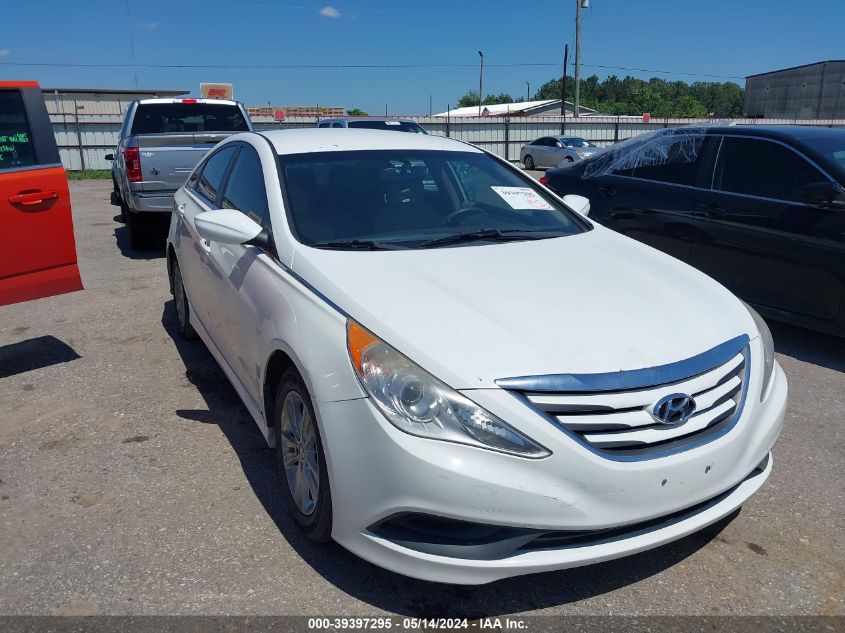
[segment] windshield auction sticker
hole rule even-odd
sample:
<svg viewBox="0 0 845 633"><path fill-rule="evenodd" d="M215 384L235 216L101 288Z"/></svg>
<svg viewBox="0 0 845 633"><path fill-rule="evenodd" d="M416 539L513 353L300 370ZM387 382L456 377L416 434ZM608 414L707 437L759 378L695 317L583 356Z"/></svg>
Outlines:
<svg viewBox="0 0 845 633"><path fill-rule="evenodd" d="M514 209L519 210L553 210L553 207L532 189L527 187L491 186L494 191Z"/></svg>

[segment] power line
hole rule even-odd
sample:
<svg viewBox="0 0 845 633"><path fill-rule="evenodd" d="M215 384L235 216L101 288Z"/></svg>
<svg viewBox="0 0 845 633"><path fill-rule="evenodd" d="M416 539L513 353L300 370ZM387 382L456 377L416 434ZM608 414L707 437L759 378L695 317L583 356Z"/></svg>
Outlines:
<svg viewBox="0 0 845 633"><path fill-rule="evenodd" d="M0 66L46 67L69 68L137 68L160 69L276 69L392 69L457 68L475 68L476 64L432 64L428 63L420 64L153 64L131 63L70 63L1 61ZM586 67L647 73L728 79L744 79L744 76L736 76L650 69L581 63ZM509 68L528 67L558 67L553 63L484 63L489 67Z"/></svg>

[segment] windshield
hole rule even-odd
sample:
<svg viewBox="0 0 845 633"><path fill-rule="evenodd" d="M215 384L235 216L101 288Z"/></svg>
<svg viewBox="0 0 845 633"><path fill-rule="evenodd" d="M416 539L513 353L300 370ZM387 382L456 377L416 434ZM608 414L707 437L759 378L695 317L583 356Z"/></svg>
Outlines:
<svg viewBox="0 0 845 633"><path fill-rule="evenodd" d="M567 138L563 140L565 147L574 147L581 148L592 147L596 147L592 143L582 138Z"/></svg>
<svg viewBox="0 0 845 633"><path fill-rule="evenodd" d="M845 169L845 135L835 135L835 136L816 138L805 138L800 140L804 143L818 153L823 155L841 168Z"/></svg>
<svg viewBox="0 0 845 633"><path fill-rule="evenodd" d="M237 105L198 103L151 103L138 105L132 124L132 134L148 134L198 132L235 132L248 131L248 126L240 109Z"/></svg>
<svg viewBox="0 0 845 633"><path fill-rule="evenodd" d="M349 121L347 125L351 128L360 128L397 131L426 134L426 131L419 125L413 122L393 120L357 120L355 121Z"/></svg>
<svg viewBox="0 0 845 633"><path fill-rule="evenodd" d="M468 152L395 150L339 151L279 156L287 213L297 239L308 245L342 248L336 241L355 242L354 247L389 248L409 248L441 246L427 242L460 234L466 238L459 243L559 237L589 230L589 224L539 188L534 181L483 153ZM480 231L487 233L477 239L463 235Z"/></svg>

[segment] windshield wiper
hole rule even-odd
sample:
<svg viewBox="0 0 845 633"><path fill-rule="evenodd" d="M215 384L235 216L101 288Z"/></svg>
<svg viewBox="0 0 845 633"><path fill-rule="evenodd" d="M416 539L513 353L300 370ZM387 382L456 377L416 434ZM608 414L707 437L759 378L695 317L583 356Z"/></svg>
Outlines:
<svg viewBox="0 0 845 633"><path fill-rule="evenodd" d="M444 245L483 240L498 241L517 241L543 239L563 236L563 233L531 229L507 229L488 228L454 234L425 241L419 244L419 248L429 248Z"/></svg>
<svg viewBox="0 0 845 633"><path fill-rule="evenodd" d="M346 250L368 250L372 251L381 250L397 250L405 248L394 244L369 240L348 239L350 240L342 240L318 242L310 245L315 248Z"/></svg>

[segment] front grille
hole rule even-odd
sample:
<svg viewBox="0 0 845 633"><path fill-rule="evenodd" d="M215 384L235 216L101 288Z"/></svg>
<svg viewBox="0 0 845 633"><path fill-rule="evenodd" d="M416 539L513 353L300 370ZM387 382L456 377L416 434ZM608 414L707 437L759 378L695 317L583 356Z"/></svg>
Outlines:
<svg viewBox="0 0 845 633"><path fill-rule="evenodd" d="M517 392L555 423L592 448L608 454L646 456L650 453L663 454L711 440L733 426L739 417L747 386L748 364L748 337L741 337L698 356L669 366L609 374L526 377L499 381L500 385ZM681 424L669 424L659 421L652 413L656 404L663 398L674 394L690 395L695 403L693 414ZM645 382L637 385L638 377Z"/></svg>

